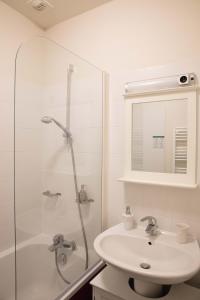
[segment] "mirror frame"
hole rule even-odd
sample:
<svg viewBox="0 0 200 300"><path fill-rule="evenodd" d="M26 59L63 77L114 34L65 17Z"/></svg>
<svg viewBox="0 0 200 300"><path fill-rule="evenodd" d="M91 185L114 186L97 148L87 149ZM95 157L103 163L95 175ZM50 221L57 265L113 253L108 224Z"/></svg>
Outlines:
<svg viewBox="0 0 200 300"><path fill-rule="evenodd" d="M196 179L196 146L197 144L196 139L197 135L196 132L197 128L196 119L197 112L196 108L197 96L197 91L196 87L182 87L180 88L162 91L132 95L125 96L125 161L124 176L118 180L125 182L161 185L182 187L189 188L194 188L197 186ZM188 128L187 167L187 174L165 173L155 172L139 171L131 169L132 149L131 142L132 144L132 104L139 103L165 101L181 100L182 99L186 99L188 104L187 121L188 119Z"/></svg>

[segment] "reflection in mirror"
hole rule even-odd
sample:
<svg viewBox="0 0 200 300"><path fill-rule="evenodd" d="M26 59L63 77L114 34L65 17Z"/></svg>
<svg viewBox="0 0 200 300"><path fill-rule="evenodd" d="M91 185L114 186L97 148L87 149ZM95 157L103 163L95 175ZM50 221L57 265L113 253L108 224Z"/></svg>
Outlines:
<svg viewBox="0 0 200 300"><path fill-rule="evenodd" d="M187 173L187 99L181 99L179 100L158 101L137 103L132 104L132 147L131 156L132 170L149 172L172 173L176 173L183 174Z"/></svg>

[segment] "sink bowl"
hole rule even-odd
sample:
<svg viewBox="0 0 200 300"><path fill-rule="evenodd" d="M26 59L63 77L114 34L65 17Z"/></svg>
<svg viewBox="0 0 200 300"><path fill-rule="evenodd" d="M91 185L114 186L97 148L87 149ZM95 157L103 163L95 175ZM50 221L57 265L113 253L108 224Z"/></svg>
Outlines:
<svg viewBox="0 0 200 300"><path fill-rule="evenodd" d="M94 241L94 247L98 255L107 263L113 266L121 269L129 273L130 276L136 279L142 280L159 284L177 284L188 280L196 274L200 268L200 250L196 240L186 244L181 244L176 241L176 236L174 233L166 232L161 233L155 237L150 237L145 233L145 229L141 227L127 231L123 228L123 224L119 224L101 233Z"/></svg>

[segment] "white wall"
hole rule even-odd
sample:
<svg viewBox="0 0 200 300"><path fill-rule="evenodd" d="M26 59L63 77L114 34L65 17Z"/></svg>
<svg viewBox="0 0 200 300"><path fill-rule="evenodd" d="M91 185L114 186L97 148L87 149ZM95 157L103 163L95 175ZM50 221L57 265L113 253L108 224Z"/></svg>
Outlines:
<svg viewBox="0 0 200 300"><path fill-rule="evenodd" d="M15 197L16 217L17 239L17 243L40 233L42 229L41 217L42 197L42 175L41 171L42 157L42 145L41 124L40 119L41 117L42 103L44 95L44 59L45 55L43 45L39 39L33 39L29 42L25 43L18 53L16 68L16 79L15 114Z"/></svg>
<svg viewBox="0 0 200 300"><path fill-rule="evenodd" d="M199 38L199 16L200 2L197 0L185 1L187 0L170 0L166 1L154 0L114 0L102 6L74 18L68 21L61 23L47 31L47 34L71 50L109 72L114 71L118 72L122 70L141 68L148 66L160 65L182 60L191 56L198 56L200 48Z"/></svg>
<svg viewBox="0 0 200 300"><path fill-rule="evenodd" d="M13 135L14 121L13 115L14 101L14 61L17 49L22 42L28 39L32 36L41 32L37 27L21 15L0 1L0 82L0 251L4 250L14 245L14 199L13 182L14 184L13 171L13 143L14 139ZM9 297L14 299L14 255L13 258L9 261L8 274L9 279L7 283L7 288L9 292Z"/></svg>
<svg viewBox="0 0 200 300"><path fill-rule="evenodd" d="M110 226L121 221L121 214L125 203L130 203L133 207L137 220L148 213L157 217L160 227L173 230L176 222L184 221L189 223L200 239L199 217L200 213L200 194L199 187L195 190L185 190L167 187L162 187L139 185L130 185L117 182L117 178L123 174L123 113L124 101L122 96L125 82L159 76L166 76L184 72L195 72L200 76L200 62L198 58L200 51L200 41L199 36L200 20L199 16L200 4L198 0L185 1L181 0L162 1L158 0L115 0L91 11L59 24L47 31L47 35L59 43L104 69L110 74L110 144L108 174L108 196L106 204L106 226Z"/></svg>
<svg viewBox="0 0 200 300"><path fill-rule="evenodd" d="M28 39L33 35L40 34L40 30L23 16L0 1L0 50L0 66L1 64L0 73L0 166L1 164L0 173L0 241L1 239L0 247L0 251L9 247L14 244L13 210L14 206L13 199L13 144L14 139L13 135L14 121L13 115L14 91L14 62L17 49L21 43Z"/></svg>

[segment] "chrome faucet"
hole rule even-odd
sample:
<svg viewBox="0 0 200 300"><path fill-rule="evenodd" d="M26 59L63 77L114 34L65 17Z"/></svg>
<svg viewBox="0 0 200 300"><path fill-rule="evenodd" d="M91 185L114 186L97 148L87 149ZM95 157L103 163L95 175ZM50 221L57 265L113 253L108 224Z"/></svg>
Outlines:
<svg viewBox="0 0 200 300"><path fill-rule="evenodd" d="M53 244L48 247L49 251L53 252L57 250L59 248L64 248L71 249L73 251L77 249L75 241L69 241L65 240L63 235L62 234L58 234L53 237Z"/></svg>
<svg viewBox="0 0 200 300"><path fill-rule="evenodd" d="M158 227L156 218L152 216L145 216L147 217L143 217L140 221L148 221L148 224L145 230L145 232L151 236L153 236L157 235L158 231Z"/></svg>

